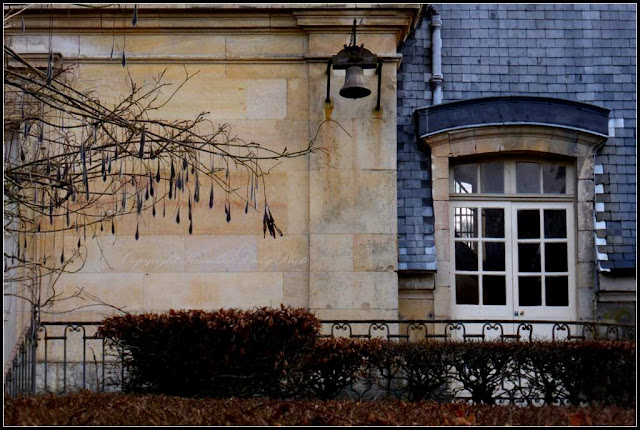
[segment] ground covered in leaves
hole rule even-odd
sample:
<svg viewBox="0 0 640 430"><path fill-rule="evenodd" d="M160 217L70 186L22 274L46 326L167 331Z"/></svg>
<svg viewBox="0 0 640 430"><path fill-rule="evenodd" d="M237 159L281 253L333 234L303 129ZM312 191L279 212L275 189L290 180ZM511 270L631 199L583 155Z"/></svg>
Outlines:
<svg viewBox="0 0 640 430"><path fill-rule="evenodd" d="M45 396L14 398L5 397L4 425L259 425L484 425L595 425L602 426L625 425L631 426L635 424L635 409L598 406L581 407L573 406L565 407L553 406L533 407L470 405L458 403L412 402L393 400L370 401L340 400L321 401L317 400L291 401L260 398L240 399L193 399L155 395L137 395L94 393L85 392L62 396Z"/></svg>

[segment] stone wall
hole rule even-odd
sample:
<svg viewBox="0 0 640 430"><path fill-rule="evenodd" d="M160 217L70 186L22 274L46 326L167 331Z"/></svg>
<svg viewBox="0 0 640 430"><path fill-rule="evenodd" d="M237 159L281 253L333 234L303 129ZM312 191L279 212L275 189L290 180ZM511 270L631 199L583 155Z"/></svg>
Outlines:
<svg viewBox="0 0 640 430"><path fill-rule="evenodd" d="M88 233L97 237L87 241L87 260L77 273L62 276L57 285L58 291L72 292L80 288L111 305L135 312L175 309L294 305L312 308L323 318L397 318L398 301L397 265L396 156L396 71L400 57L395 49L407 35L419 11L419 5L369 6L355 10L344 6L314 8L224 7L201 8L139 6L139 22L134 29L121 11L103 10L102 14L89 9L30 9L25 15L26 32L9 31L10 46L18 53L47 53L49 48L49 12L55 16L51 50L62 55L64 66L70 66L69 79L79 88L95 91L107 105L114 102L125 89L128 72L137 83L143 83L165 70L165 80L176 83L184 77L184 69L197 73L157 115L168 120L191 118L204 111L214 123L230 123L234 135L277 151L304 149L312 138L325 152L262 166L271 170L265 180L269 205L284 238L262 238L262 202L258 200L259 210L244 214L244 202L231 200L232 220L227 224L220 196L211 211L203 201L193 209L193 235L187 232L188 224L175 224L176 200L167 201L166 216L147 214L124 217L116 222L117 235L112 237L109 226ZM373 95L366 99L350 100L338 96L345 72L332 71L330 104L325 105L327 60L349 42L352 20L364 18L357 40L383 59L381 111L375 111L377 75L367 70L364 78ZM82 308L71 313L60 313L88 303L75 299L59 302L47 319L94 320L114 311L104 306ZM55 253L76 246L75 231L41 246ZM243 185L248 177L232 170L232 182ZM126 45L127 67L120 65L121 51ZM140 228L140 240L133 238L137 224Z"/></svg>

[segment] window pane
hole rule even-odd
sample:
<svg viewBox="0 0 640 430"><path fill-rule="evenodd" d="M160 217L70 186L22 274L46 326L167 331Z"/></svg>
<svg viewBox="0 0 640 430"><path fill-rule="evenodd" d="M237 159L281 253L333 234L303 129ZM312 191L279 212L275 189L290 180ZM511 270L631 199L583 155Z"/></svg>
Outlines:
<svg viewBox="0 0 640 430"><path fill-rule="evenodd" d="M567 238L566 219L566 210L544 210L544 238Z"/></svg>
<svg viewBox="0 0 640 430"><path fill-rule="evenodd" d="M483 276L483 305L506 305L506 291L505 276Z"/></svg>
<svg viewBox="0 0 640 430"><path fill-rule="evenodd" d="M454 217L454 225L455 237L471 238L478 236L478 208L455 208Z"/></svg>
<svg viewBox="0 0 640 430"><path fill-rule="evenodd" d="M517 218L518 226L518 238L523 239L540 238L540 215L539 210L518 210Z"/></svg>
<svg viewBox="0 0 640 430"><path fill-rule="evenodd" d="M483 229L482 233L483 237L499 238L504 238L504 209L482 209Z"/></svg>
<svg viewBox="0 0 640 430"><path fill-rule="evenodd" d="M519 306L542 306L541 287L541 277L519 277L519 289L518 293L519 301Z"/></svg>
<svg viewBox="0 0 640 430"><path fill-rule="evenodd" d="M483 270L488 271L505 271L505 243L489 242L483 242Z"/></svg>
<svg viewBox="0 0 640 430"><path fill-rule="evenodd" d="M479 294L478 275L456 275L456 304L466 304L479 305Z"/></svg>
<svg viewBox="0 0 640 430"><path fill-rule="evenodd" d="M546 277L545 282L546 306L569 306L568 289L568 277L564 276L565 277Z"/></svg>
<svg viewBox="0 0 640 430"><path fill-rule="evenodd" d="M517 193L540 193L540 165L536 163L517 162L516 165L516 187Z"/></svg>
<svg viewBox="0 0 640 430"><path fill-rule="evenodd" d="M504 193L504 162L493 162L491 163L484 163L480 164L481 183L482 193Z"/></svg>
<svg viewBox="0 0 640 430"><path fill-rule="evenodd" d="M540 244L518 244L518 257L519 263L518 267L520 272L541 272Z"/></svg>
<svg viewBox="0 0 640 430"><path fill-rule="evenodd" d="M478 270L478 257L477 242L455 242L455 266L456 270L473 271Z"/></svg>
<svg viewBox="0 0 640 430"><path fill-rule="evenodd" d="M566 194L566 167L549 164L542 164L543 186L544 193L562 194Z"/></svg>
<svg viewBox="0 0 640 430"><path fill-rule="evenodd" d="M567 243L545 243L545 272L565 272L568 270L567 257Z"/></svg>
<svg viewBox="0 0 640 430"><path fill-rule="evenodd" d="M454 193L478 193L477 178L477 164L465 164L454 166Z"/></svg>

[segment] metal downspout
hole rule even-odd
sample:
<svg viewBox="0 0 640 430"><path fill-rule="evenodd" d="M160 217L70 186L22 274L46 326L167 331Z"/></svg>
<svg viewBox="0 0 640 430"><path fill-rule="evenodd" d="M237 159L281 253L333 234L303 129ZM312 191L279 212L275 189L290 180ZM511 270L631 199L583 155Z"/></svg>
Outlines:
<svg viewBox="0 0 640 430"><path fill-rule="evenodd" d="M442 21L438 11L433 5L428 5L428 13L430 16L431 40L431 49L432 71L430 81L432 92L432 105L434 105L442 103L442 88L443 84L442 65L442 40L441 35Z"/></svg>

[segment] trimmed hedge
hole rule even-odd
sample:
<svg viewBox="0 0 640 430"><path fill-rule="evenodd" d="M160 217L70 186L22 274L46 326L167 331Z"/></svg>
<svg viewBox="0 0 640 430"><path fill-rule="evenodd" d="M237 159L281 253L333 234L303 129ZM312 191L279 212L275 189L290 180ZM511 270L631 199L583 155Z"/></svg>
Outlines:
<svg viewBox="0 0 640 430"><path fill-rule="evenodd" d="M22 398L4 397L4 424L14 426L53 425L76 426L96 425L105 426L155 426L159 425L172 426L205 425L226 426L284 425L317 426L371 425L434 426L470 425L493 426L536 426L555 425L633 426L635 422L635 409L616 406L591 405L587 407L563 406L521 407L517 406L475 405L456 403L445 404L425 401L413 402L390 400L363 402L348 400L319 401L315 400L297 401L273 400L261 398L239 399L193 399L155 395L143 395L83 392L64 396L49 395L40 397Z"/></svg>
<svg viewBox="0 0 640 430"><path fill-rule="evenodd" d="M635 405L635 342L598 341L514 342L478 342L428 341L408 343L375 339L369 340L339 338L319 339L320 321L307 310L282 307L278 309L263 308L250 311L232 309L213 312L187 311L108 318L98 332L120 344L126 350L124 392L153 393L195 397L268 396L274 398L320 398L353 397L361 399L392 398L407 400L449 400L461 395L469 397L475 403L494 403L498 398L533 404L570 403L576 405L592 402L630 406Z"/></svg>
<svg viewBox="0 0 640 430"><path fill-rule="evenodd" d="M173 311L163 314L150 314L119 316L106 318L97 333L125 348L125 379L122 383L125 392L145 392L184 396L242 396L265 395L275 397L294 395L301 385L301 365L313 350L320 327L320 321L306 310L281 307L280 309L262 308L254 310L222 309L215 312L193 311Z"/></svg>

